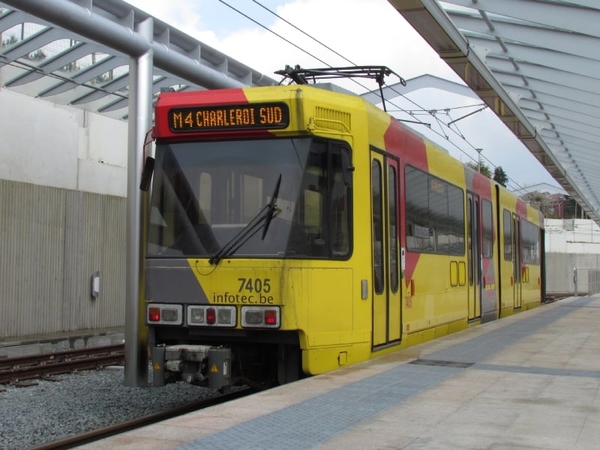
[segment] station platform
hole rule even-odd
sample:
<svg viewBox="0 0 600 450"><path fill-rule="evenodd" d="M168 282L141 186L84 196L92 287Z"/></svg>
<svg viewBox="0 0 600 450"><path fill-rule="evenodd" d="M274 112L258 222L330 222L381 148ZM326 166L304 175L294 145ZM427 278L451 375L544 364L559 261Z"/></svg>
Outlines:
<svg viewBox="0 0 600 450"><path fill-rule="evenodd" d="M80 447L88 450L123 449L290 449L408 449L488 449L492 450L525 449L597 449L600 443L600 296L568 298L407 349L363 363L266 391L232 402L185 415Z"/></svg>

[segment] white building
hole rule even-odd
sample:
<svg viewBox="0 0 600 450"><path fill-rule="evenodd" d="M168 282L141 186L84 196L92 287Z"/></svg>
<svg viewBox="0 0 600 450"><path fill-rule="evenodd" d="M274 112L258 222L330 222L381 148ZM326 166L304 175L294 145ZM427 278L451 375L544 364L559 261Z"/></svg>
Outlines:
<svg viewBox="0 0 600 450"><path fill-rule="evenodd" d="M0 331L0 338L123 326L125 314L126 204L127 122L121 121L2 89L0 93L0 273ZM96 298L91 295L91 278L96 272L100 274L100 295Z"/></svg>

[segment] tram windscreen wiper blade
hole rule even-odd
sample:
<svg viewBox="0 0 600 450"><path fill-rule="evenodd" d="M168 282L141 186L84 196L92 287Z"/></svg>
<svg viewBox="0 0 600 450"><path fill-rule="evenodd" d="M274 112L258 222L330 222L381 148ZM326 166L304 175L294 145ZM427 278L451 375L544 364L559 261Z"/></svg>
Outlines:
<svg viewBox="0 0 600 450"><path fill-rule="evenodd" d="M272 220L280 211L277 206L277 199L281 182L282 175L280 174L274 191L271 200L267 206L268 209L262 236L262 240L264 240L269 227Z"/></svg>
<svg viewBox="0 0 600 450"><path fill-rule="evenodd" d="M239 248L258 232L264 223L262 239L264 239L271 221L280 211L276 204L276 201L281 181L281 174L280 174L272 197L270 202L258 212L256 216L226 244L208 260L210 264L218 264L220 260L235 253Z"/></svg>

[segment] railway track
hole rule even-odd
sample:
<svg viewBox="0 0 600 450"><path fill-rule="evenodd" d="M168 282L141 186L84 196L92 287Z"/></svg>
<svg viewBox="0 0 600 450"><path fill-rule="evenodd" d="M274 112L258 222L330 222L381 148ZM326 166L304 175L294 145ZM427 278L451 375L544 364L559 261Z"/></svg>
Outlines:
<svg viewBox="0 0 600 450"><path fill-rule="evenodd" d="M149 425L195 411L237 399L254 393L256 390L250 388L246 388L209 399L202 400L183 406L166 411L153 414L81 434L34 447L29 450L56 450L69 449L86 444Z"/></svg>
<svg viewBox="0 0 600 450"><path fill-rule="evenodd" d="M21 383L34 379L47 378L57 375L84 370L90 370L112 365L124 365L124 344L106 346L91 347L45 354L30 355L4 359L0 360L0 384L14 384Z"/></svg>

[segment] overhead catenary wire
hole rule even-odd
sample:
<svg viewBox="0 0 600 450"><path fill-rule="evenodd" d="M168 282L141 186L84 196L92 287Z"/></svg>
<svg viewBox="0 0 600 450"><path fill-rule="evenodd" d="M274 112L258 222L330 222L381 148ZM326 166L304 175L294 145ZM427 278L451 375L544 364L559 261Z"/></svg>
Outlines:
<svg viewBox="0 0 600 450"><path fill-rule="evenodd" d="M323 64L324 64L331 68L326 62L294 43L259 22L223 0L217 0L221 3L254 23L269 32L301 51L307 54Z"/></svg>
<svg viewBox="0 0 600 450"><path fill-rule="evenodd" d="M257 0L251 0L256 4L273 15L292 27L306 36L324 47L330 51L343 59L347 62L353 65L357 65L357 64L330 47L325 44L319 40L315 38L281 16L267 7L263 5Z"/></svg>
<svg viewBox="0 0 600 450"><path fill-rule="evenodd" d="M217 0L221 3L259 26L267 31L271 33L308 55L330 68L333 66L303 48L292 42L288 39L275 32L263 24L262 24L228 3L224 0ZM337 52L291 23L257 1L253 0L256 4L282 20L302 33L342 58L351 64L355 65L357 64ZM352 81L364 89L369 90L369 88L356 80L352 79ZM390 101L389 103L402 110L399 106ZM428 124L424 123L422 124L426 125Z"/></svg>
<svg viewBox="0 0 600 450"><path fill-rule="evenodd" d="M415 119L410 121L396 118L396 120L408 122L427 126L431 131L443 139L470 159L473 163L479 163L481 157L495 169L498 167L485 155L480 155L476 158L455 143L451 141L446 133L441 133L432 128L431 125L416 118L414 113L408 111L391 101L387 100L388 103L394 106L404 113ZM253 18L228 3L224 0L217 0L221 3L254 23L269 32L306 54L328 67L332 66L312 53L287 39ZM255 4L284 22L312 40L351 64L357 65L349 59L303 30L291 22L262 4L257 0L252 0ZM387 88L410 103L417 107L421 111L425 111L435 119L438 124L442 124L453 133L457 135L476 152L476 147L467 140L462 133L458 132L442 121L434 114L430 111L438 111L438 109L430 110L423 107L416 102L397 90L392 86L387 85ZM519 183L507 176L510 182L520 188ZM351 80L368 91L368 88L356 80ZM440 129L445 129L440 126Z"/></svg>
<svg viewBox="0 0 600 450"><path fill-rule="evenodd" d="M444 139L473 162L478 164L481 157L495 169L498 167L485 155L474 157L459 146L450 140L448 134L439 132L431 127L431 125L416 118L414 113L398 106L394 102L387 100L388 103L394 106L404 113L417 120L410 120L396 119L406 122L423 125L427 126L433 133ZM439 111L440 109L429 110L423 107L390 85L386 87L418 108L433 117L440 126L440 130L444 130L443 125L449 130L461 138L466 143L470 146L473 151L476 151L476 147L468 141L462 133L451 128L450 125L461 119L459 118L448 123L444 123L431 111ZM303 30L271 9L265 6L259 0L251 0L257 5L312 40L351 64L356 65L356 63L321 41ZM329 67L330 65L299 46L291 43L297 48ZM484 104L471 105L472 107L479 106L480 109L462 117L463 118L481 111L488 107ZM245 14L240 12L244 16L278 36L279 35ZM519 183L509 177L509 181L520 188ZM237 11L237 9L232 7L224 0L218 0L222 3ZM368 88L356 80L352 80L358 85L368 90ZM290 41L282 37L288 44Z"/></svg>
<svg viewBox="0 0 600 450"><path fill-rule="evenodd" d="M257 0L251 0L256 4L276 17L314 41L352 65L357 65L356 63L338 52L306 32L283 17L262 4ZM410 99L390 86L387 87L397 94L420 108L419 110L424 111L433 116L438 123L443 123L433 114ZM444 138L450 142L447 135L438 133L424 122L419 120L402 120L405 122L426 125L435 133ZM477 160L467 153L461 148L453 143L452 143L456 148L468 157L477 162ZM414 115L407 111L390 101L387 102L397 107L402 111L414 117ZM486 108L485 106L477 111L471 112L469 116ZM352 80L365 89L368 89L359 82ZM462 138L466 141L466 138L460 133L456 133ZM492 162L488 160L489 163L496 167ZM325 63L328 67L332 67L329 64ZM222 0L218 0L225 4L227 4ZM446 124L447 124L448 128L451 123ZM323 62L322 60L318 59L319 61ZM470 146L475 149L473 145Z"/></svg>

